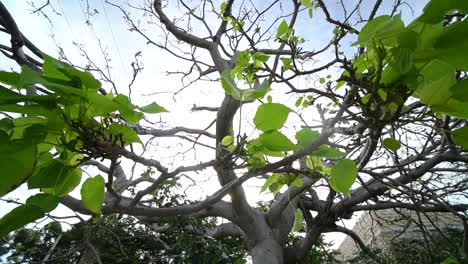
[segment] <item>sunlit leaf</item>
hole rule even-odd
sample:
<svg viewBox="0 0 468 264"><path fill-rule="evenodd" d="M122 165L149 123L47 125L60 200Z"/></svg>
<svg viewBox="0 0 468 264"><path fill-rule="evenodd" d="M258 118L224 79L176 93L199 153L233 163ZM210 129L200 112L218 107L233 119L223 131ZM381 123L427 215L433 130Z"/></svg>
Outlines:
<svg viewBox="0 0 468 264"><path fill-rule="evenodd" d="M418 87L413 96L420 98L422 103L429 105L438 105L446 103L451 96L450 88L456 83L455 74L455 68L449 64L446 63L440 60L434 60L425 66L420 72L420 83Z"/></svg>
<svg viewBox="0 0 468 264"><path fill-rule="evenodd" d="M296 133L295 137L298 142L298 145L303 146L303 147L311 144L315 139L319 137L320 133L317 132L308 128L304 128L302 129Z"/></svg>
<svg viewBox="0 0 468 264"><path fill-rule="evenodd" d="M278 173L274 173L269 177L268 177L266 181L263 186L262 185L261 192L262 192L266 191L267 187L268 189L269 187L272 183L277 182L281 175Z"/></svg>
<svg viewBox="0 0 468 264"><path fill-rule="evenodd" d="M284 20L283 19L279 26L277 30L276 38L279 38L288 33L289 29L289 27L288 23Z"/></svg>
<svg viewBox="0 0 468 264"><path fill-rule="evenodd" d="M295 216L294 223L292 231L295 232L297 232L303 229L304 229L303 220L304 220L302 211L298 208L297 208L294 215Z"/></svg>
<svg viewBox="0 0 468 264"><path fill-rule="evenodd" d="M310 7L308 8L312 7L312 1L310 0L301 0L301 4L306 7Z"/></svg>
<svg viewBox="0 0 468 264"><path fill-rule="evenodd" d="M109 127L109 132L113 137L118 139L117 143L123 143L123 145L128 145L135 142L139 143L143 145L136 131L131 128L127 126L116 123L112 123ZM123 142L119 142L121 138Z"/></svg>
<svg viewBox="0 0 468 264"><path fill-rule="evenodd" d="M281 104L277 103L266 103L259 106L253 120L255 125L257 129L264 131L275 130L281 128L285 122L291 109Z"/></svg>
<svg viewBox="0 0 468 264"><path fill-rule="evenodd" d="M263 146L269 150L274 151L289 151L297 149L296 145L293 143L284 135L280 132L275 130L273 131L269 131L264 133L260 135L259 140L262 142Z"/></svg>
<svg viewBox="0 0 468 264"><path fill-rule="evenodd" d="M303 186L303 183L300 177L298 176L296 176L292 182L293 185L300 188L301 187Z"/></svg>
<svg viewBox="0 0 468 264"><path fill-rule="evenodd" d="M77 69L73 67L68 64L55 59L43 53L44 62L42 66L45 76L48 77L65 80L77 85L72 85L78 88L96 90L101 87L101 83L97 80L94 77L90 72L84 72Z"/></svg>
<svg viewBox="0 0 468 264"><path fill-rule="evenodd" d="M138 109L142 111L142 112L156 114L156 113L169 112L165 108L154 102L150 104L142 107L138 107Z"/></svg>
<svg viewBox="0 0 468 264"><path fill-rule="evenodd" d="M88 178L83 184L80 192L83 204L87 209L96 214L100 213L102 205L104 198L104 187L105 181L101 175L98 175L92 178Z"/></svg>
<svg viewBox="0 0 468 264"><path fill-rule="evenodd" d="M312 174L316 173L320 173L321 174L326 175L330 174L331 169L327 167L322 163L321 158L315 155L308 155L306 159L306 165L309 169Z"/></svg>
<svg viewBox="0 0 468 264"><path fill-rule="evenodd" d="M234 137L230 135L228 135L223 138L221 143L223 144L221 145L227 146L231 145L233 143L234 139Z"/></svg>
<svg viewBox="0 0 468 264"><path fill-rule="evenodd" d="M137 123L143 118L144 114L140 112L135 111L136 106L132 104L127 96L120 94L113 98L113 101L117 103L119 106L118 105L118 110L120 113L125 119L127 121L133 124Z"/></svg>
<svg viewBox="0 0 468 264"><path fill-rule="evenodd" d="M242 98L241 92L240 90L235 84L230 75L228 71L224 71L221 75L221 83L225 93L230 95L235 99L240 101Z"/></svg>
<svg viewBox="0 0 468 264"><path fill-rule="evenodd" d="M335 191L348 195L351 187L353 184L357 176L357 169L356 165L353 160L346 159L342 159L335 164L331 169L329 184Z"/></svg>

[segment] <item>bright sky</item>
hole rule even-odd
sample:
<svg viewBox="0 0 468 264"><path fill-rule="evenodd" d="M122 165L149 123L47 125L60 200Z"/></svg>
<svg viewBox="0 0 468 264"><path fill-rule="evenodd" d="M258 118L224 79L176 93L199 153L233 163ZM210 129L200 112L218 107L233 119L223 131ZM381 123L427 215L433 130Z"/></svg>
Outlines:
<svg viewBox="0 0 468 264"><path fill-rule="evenodd" d="M183 87L179 76L175 75L168 76L165 71L186 71L191 65L151 45L147 45L145 40L136 33L129 31L120 11L101 0L89 0L89 9L92 13L95 8L99 13L88 17L85 12L88 8L85 0L50 1L54 10L48 7L44 10L52 23L41 15L31 13L32 8L28 0L3 0L24 35L46 53L58 58L59 45L72 62L82 65L85 61L74 43L81 46L96 63L102 67L104 63L101 47L106 51L111 59L111 75L114 79L119 92L128 95L128 84L132 78L132 69L130 65L136 53L141 52L140 62L144 65L144 70L133 85L132 102L142 105L155 101L168 109L170 113L150 117L152 122L157 122L156 128L179 126L203 128L209 125L215 117L213 113L189 111L194 105L218 107L223 97L223 91L219 83L199 82L175 96L174 93ZM181 143L179 139L162 138L156 141L154 146L147 152L147 156L160 160L169 167L211 160L214 156L214 151L201 147L196 152L190 149L191 144ZM324 22L323 13L318 9L311 20L305 11L298 19L296 33L306 39L305 46L309 49L319 48L331 38L333 27ZM191 197L204 197L215 191L218 186L214 171L205 171L199 174L194 174L196 180L201 182L200 187L188 189ZM157 41L162 40L162 30L155 24L148 24L138 11L131 9L131 16L136 20L140 18L147 34ZM412 7L414 14L407 5L401 10L403 19L408 22L413 17L420 13L427 0L407 0L408 5ZM252 119L256 105L250 104L244 111L242 129L249 136L253 130ZM267 195L259 195L259 187L263 183L258 181L247 181L250 202L254 203L260 199L270 197ZM343 15L339 0L326 1L333 17L340 20ZM273 98L280 99L282 103L293 106L298 97L275 92L277 87L273 86ZM0 55L0 69L5 70L18 69L17 65L5 57ZM366 18L375 1L371 0L363 0L361 12ZM27 190L23 187L13 193L11 197L25 197ZM327 239L339 244L343 235L327 235ZM382 11L389 10L394 0L384 0ZM291 117L288 123L289 127L298 128L297 118ZM6 214L14 205L2 205L0 215ZM293 83L299 86L310 84L310 80L299 79ZM357 0L344 0L346 7L354 6ZM9 43L8 35L2 34L0 38L1 43ZM170 18L180 15L174 8L168 12ZM41 6L47 0L34 0L35 6ZM332 67L327 74L335 75L340 71ZM268 1L253 1L264 6ZM131 163L122 164L130 171ZM121 4L125 1L113 0L114 4ZM139 5L141 1L129 1L134 5ZM355 49L348 49L346 53L353 54ZM141 168L137 168L136 177L141 173ZM87 19L91 22L92 27L86 24ZM347 222L348 228L355 220ZM322 76L314 76L315 81ZM288 5L289 1L284 0L284 4ZM110 86L106 84L105 88L109 90Z"/></svg>

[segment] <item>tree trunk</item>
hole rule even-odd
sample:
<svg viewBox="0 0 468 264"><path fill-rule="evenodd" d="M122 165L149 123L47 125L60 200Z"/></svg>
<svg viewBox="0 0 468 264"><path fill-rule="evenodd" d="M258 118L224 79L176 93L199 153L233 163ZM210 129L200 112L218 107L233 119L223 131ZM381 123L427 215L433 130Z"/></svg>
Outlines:
<svg viewBox="0 0 468 264"><path fill-rule="evenodd" d="M258 242L250 251L250 255L252 256L253 264L283 264L283 250L281 246L273 239L269 239L267 240L263 240Z"/></svg>

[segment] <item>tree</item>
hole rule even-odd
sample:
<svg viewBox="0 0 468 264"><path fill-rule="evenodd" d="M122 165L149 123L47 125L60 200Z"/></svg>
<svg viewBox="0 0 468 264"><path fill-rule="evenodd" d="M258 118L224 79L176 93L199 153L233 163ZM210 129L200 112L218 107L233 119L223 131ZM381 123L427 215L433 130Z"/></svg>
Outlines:
<svg viewBox="0 0 468 264"><path fill-rule="evenodd" d="M208 234L215 228L216 219L210 218L202 219L190 217L174 218L166 218L156 225L145 224L132 217L112 215L96 223L88 222L80 222L72 226L71 230L63 231L59 222L52 222L40 229L20 229L11 236L3 241L3 257L11 263L33 263L37 262L56 263L95 263L95 255L87 256L90 247L94 248L91 252L97 252L102 263L241 263L246 253L242 246L242 241L236 238L228 239L223 243L211 238ZM169 181L162 184L158 194L159 206L165 206L170 205L174 206L181 205L180 202L191 203L184 197L174 192L178 188L176 181Z"/></svg>
<svg viewBox="0 0 468 264"><path fill-rule="evenodd" d="M20 229L0 242L0 256L10 263L92 263L96 257L95 251L102 263L244 263L246 253L240 238L227 238L222 241L217 240L210 236L216 226L216 219L212 218L203 219L190 217L169 217L160 221L157 225L143 223L132 217L125 217L119 218L116 214L105 218L97 223L89 222L79 222L66 231L62 230L60 222L50 222L42 228ZM181 206L180 202L193 203L185 197L175 191L181 187L176 181L167 181L161 185L158 191L157 199L160 206ZM335 252L330 251L326 243L321 241L313 247L306 258L309 263L335 263ZM288 243L292 243L300 237L290 235ZM89 257L88 252L93 253Z"/></svg>
<svg viewBox="0 0 468 264"><path fill-rule="evenodd" d="M44 54L22 34L6 8L0 3L1 26L11 37L11 45L1 47L4 54L22 66L20 73L2 72L0 110L5 116L1 121L0 165L5 171L0 190L2 196L24 183L30 188L42 191L0 219L0 236L47 215L60 203L80 214L93 216L95 220L115 214L129 215L147 223L157 223L170 216L217 217L228 221L217 226L212 235L218 239L239 237L255 263L301 263L324 232L342 232L351 236L360 244L359 237L338 223L359 211L404 208L424 213L436 211L451 212L460 218L467 231L466 198L468 93L467 88L468 37L467 2L460 0L431 0L420 16L405 25L399 12L406 7L400 0L388 8L379 0L369 11L359 2L335 4L327 1L274 1L262 3L229 0L218 5L210 1L168 1L169 8L159 0L136 7L108 3L121 11L131 30L149 44L167 51L175 57L190 64L187 72L175 72L191 83L208 80L223 88L225 97L214 107L194 106L195 111L215 111L216 121L213 128L178 127L163 129L150 122L151 115L166 112L165 108L156 103L139 107L118 90L106 72L91 63L87 70L97 72L98 76ZM190 177L196 173L216 172L220 188L211 195L194 203L163 207L154 202L154 194L164 181ZM157 138L175 136L192 143L196 149L207 148L209 153L195 164L183 164L183 156L179 155L181 166L173 169L156 158L140 155L144 134ZM273 198L261 207L250 205L245 182L262 180L261 192L271 191ZM126 8L144 13L145 17L160 24L164 39L155 41ZM150 168L155 173L133 179L121 163L127 160ZM68 194L80 184L84 165L96 167L104 174L86 179L80 187L81 199ZM326 41L306 42L315 38L306 33L315 27L331 28ZM297 97L295 105L286 103L284 93ZM290 232L301 234L301 239L288 243ZM243 120L253 120L254 129L249 129ZM133 63L134 78L140 70L138 63ZM175 20L167 11L178 7ZM464 249L468 255L468 234L466 230ZM301 23L318 23L307 27L301 27ZM250 106L255 112L251 116L247 110Z"/></svg>

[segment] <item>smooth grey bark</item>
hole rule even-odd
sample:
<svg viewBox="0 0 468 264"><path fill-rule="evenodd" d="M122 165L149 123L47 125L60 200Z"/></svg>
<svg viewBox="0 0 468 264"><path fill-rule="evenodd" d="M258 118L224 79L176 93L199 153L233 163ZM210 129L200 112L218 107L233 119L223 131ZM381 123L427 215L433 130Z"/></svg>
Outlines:
<svg viewBox="0 0 468 264"><path fill-rule="evenodd" d="M283 248L273 239L269 239L260 241L250 250L250 254L252 258L254 264L280 264L284 263L283 260Z"/></svg>

